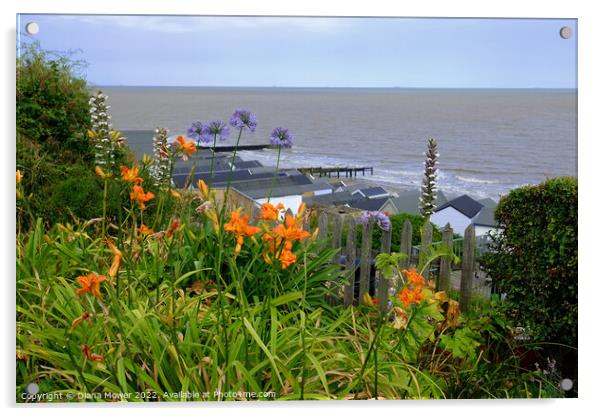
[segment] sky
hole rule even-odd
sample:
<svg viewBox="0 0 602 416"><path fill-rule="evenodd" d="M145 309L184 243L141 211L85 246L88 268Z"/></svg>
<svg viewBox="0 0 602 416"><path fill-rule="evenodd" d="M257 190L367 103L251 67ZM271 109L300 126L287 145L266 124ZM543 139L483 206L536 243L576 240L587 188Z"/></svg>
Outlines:
<svg viewBox="0 0 602 416"><path fill-rule="evenodd" d="M57 51L78 51L73 57L86 61L85 76L90 83L98 85L180 86L330 87L473 88L576 88L577 20L534 19L358 18L162 16L36 15L18 15L17 20L17 43L39 41L42 49ZM39 24L39 33L27 36L24 28L29 21ZM558 32L566 25L572 29L572 37L564 40Z"/></svg>

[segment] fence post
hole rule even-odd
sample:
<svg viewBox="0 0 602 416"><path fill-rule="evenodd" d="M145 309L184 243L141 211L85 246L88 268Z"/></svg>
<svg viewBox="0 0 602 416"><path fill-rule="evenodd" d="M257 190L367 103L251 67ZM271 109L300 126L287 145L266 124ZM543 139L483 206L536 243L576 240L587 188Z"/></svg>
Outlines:
<svg viewBox="0 0 602 416"><path fill-rule="evenodd" d="M475 264L475 234L474 227L471 223L466 229L464 235L461 276L460 293L460 306L461 312L465 312L468 310L470 301Z"/></svg>
<svg viewBox="0 0 602 416"><path fill-rule="evenodd" d="M328 235L328 217L325 211L321 211L319 215L318 220L318 225L319 229L318 234L318 239L321 240L326 240Z"/></svg>
<svg viewBox="0 0 602 416"><path fill-rule="evenodd" d="M332 242L331 242L333 249L338 251L341 247L342 225L342 220L341 216L337 214L333 214L332 217L333 218L332 223ZM340 253L336 253L332 261L335 264L340 264Z"/></svg>
<svg viewBox="0 0 602 416"><path fill-rule="evenodd" d="M379 274L378 287L377 292L377 296L378 302L380 309L384 311L387 307L389 290L390 284L389 280L384 277L380 272ZM391 245L392 233L391 229L387 230L382 230L381 243L381 253L390 253L391 249Z"/></svg>
<svg viewBox="0 0 602 416"><path fill-rule="evenodd" d="M438 281L437 290L441 290L449 292L451 287L451 259L447 256L443 256L440 261L440 266L439 277ZM446 248L451 252L452 248L453 230L448 222L443 229L442 238L442 245Z"/></svg>
<svg viewBox="0 0 602 416"><path fill-rule="evenodd" d="M431 217L427 217L423 226L421 230L421 241L419 257L419 268L423 267L430 255L430 249L432 242L432 226L429 220ZM429 279L428 278L429 270L428 272L428 268L425 273L425 278Z"/></svg>
<svg viewBox="0 0 602 416"><path fill-rule="evenodd" d="M349 277L344 289L344 305L348 306L353 305L355 285L355 273L356 267L355 263L356 259L356 222L352 215L348 215L345 221L347 229L346 250L346 262L345 267Z"/></svg>
<svg viewBox="0 0 602 416"><path fill-rule="evenodd" d="M373 233L373 220L369 219L366 224L363 225L360 258L360 274L359 297L360 303L365 295L364 294L369 292L370 275L371 267L372 231Z"/></svg>
<svg viewBox="0 0 602 416"><path fill-rule="evenodd" d="M402 269L409 269L411 261L412 241L412 225L409 220L405 220L402 230L401 236L400 253L403 253L407 255L406 260L402 260L400 266Z"/></svg>

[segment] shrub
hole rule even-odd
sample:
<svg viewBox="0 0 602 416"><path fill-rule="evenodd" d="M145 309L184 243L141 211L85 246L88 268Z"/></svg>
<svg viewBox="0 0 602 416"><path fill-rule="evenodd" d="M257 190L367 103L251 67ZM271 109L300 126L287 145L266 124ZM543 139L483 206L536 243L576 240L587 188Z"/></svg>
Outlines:
<svg viewBox="0 0 602 416"><path fill-rule="evenodd" d="M60 154L65 161L91 160L93 154L85 133L90 126L89 107L89 94L85 80L75 74L76 69L80 64L72 60L69 56L52 54L41 50L38 44L24 45L16 64L17 71L16 82L16 129L24 132L35 141L42 144L45 149L52 149L53 153Z"/></svg>
<svg viewBox="0 0 602 416"><path fill-rule="evenodd" d="M67 168L64 173L64 178L56 183L52 189L47 201L48 207L48 214L53 217L47 218L49 223L55 222L62 223L71 221L73 217L85 220L101 217L102 213L103 185L102 181L92 171L80 165ZM111 217L111 214L116 213L119 208L120 187L115 183L108 189L107 208L107 212Z"/></svg>
<svg viewBox="0 0 602 416"><path fill-rule="evenodd" d="M577 340L577 179L568 177L548 180L538 185L519 188L514 190L500 200L495 216L502 231L493 237L491 245L492 251L484 256L484 265L495 286L506 295L506 306L510 316L517 325L526 327L534 341L547 341L576 346Z"/></svg>
<svg viewBox="0 0 602 416"><path fill-rule="evenodd" d="M425 221L422 216L405 213L401 213L399 214L391 215L390 218L392 226L391 246L393 251L398 251L400 246L403 226L406 220L409 220L412 226L412 245L419 245L421 240L420 231ZM382 232L379 227L375 227L373 234L373 249L380 250ZM433 242L440 241L442 236L441 232L437 227L433 225ZM361 233L361 225L358 229L358 233Z"/></svg>
<svg viewBox="0 0 602 416"><path fill-rule="evenodd" d="M89 93L85 80L76 74L79 63L64 55L50 53L39 49L39 44L23 46L22 54L17 60L16 109L17 132L16 143L16 166L24 175L22 183L24 199L17 202L21 228L26 228L31 225L32 218L40 217L48 225L58 222L71 221L73 215L82 219L91 219L102 215L102 184L94 174L94 151L85 133L91 126L89 110ZM126 145L115 149L115 165L114 174L118 174L120 165L132 165L133 153ZM115 217L118 212L118 200L124 197L114 185L108 191L109 198L108 215Z"/></svg>

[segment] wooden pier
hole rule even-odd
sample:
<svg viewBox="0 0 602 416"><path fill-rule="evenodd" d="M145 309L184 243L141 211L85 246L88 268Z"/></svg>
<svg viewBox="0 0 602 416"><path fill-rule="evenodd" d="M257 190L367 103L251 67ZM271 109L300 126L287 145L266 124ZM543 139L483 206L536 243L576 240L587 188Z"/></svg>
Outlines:
<svg viewBox="0 0 602 416"><path fill-rule="evenodd" d="M373 167L307 167L305 168L298 168L299 171L303 173L321 177L325 176L330 177L336 174L336 178L340 178L344 173L344 177L357 177L359 171L364 177L368 171L370 175L373 175Z"/></svg>
<svg viewBox="0 0 602 416"><path fill-rule="evenodd" d="M238 147L234 146L215 146L215 149L212 145L206 146L197 146L197 149L202 150L209 150L214 149L215 153L224 152L233 152L236 148L238 152L239 151L254 151L266 149L277 149L279 146L268 144L258 144L254 145L239 145Z"/></svg>

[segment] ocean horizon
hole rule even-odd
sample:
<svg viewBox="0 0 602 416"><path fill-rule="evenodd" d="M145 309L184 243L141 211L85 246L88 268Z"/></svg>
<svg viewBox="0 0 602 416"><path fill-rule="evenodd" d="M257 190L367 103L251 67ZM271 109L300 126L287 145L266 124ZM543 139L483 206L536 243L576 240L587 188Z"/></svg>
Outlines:
<svg viewBox="0 0 602 416"><path fill-rule="evenodd" d="M278 127L288 127L295 136L294 148L282 152L281 168L317 166L374 166L374 175L360 178L371 184L378 184L394 190L417 188L421 183L423 154L428 136L436 138L439 144L440 159L438 183L442 191L451 194L468 194L475 197L496 199L516 187L537 183L554 176L577 176L577 89L565 88L468 88L340 87L269 87L131 86L91 86L103 91L109 96L115 128L122 130L151 130L157 127L166 127L174 134L184 134L193 121L227 120L236 107L247 107L259 118L256 133L244 133L240 143L249 144L268 143L271 129ZM272 150L241 152L243 159L256 159L266 165L276 165L276 152ZM234 145L235 138L233 132L227 144Z"/></svg>

